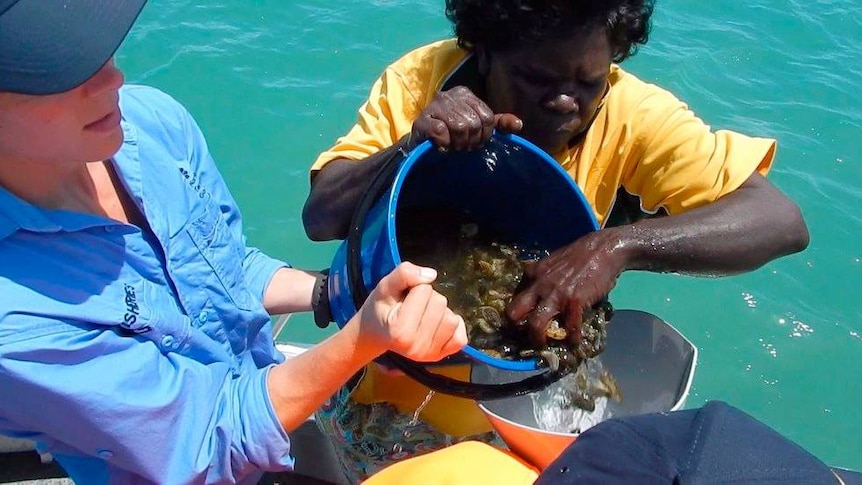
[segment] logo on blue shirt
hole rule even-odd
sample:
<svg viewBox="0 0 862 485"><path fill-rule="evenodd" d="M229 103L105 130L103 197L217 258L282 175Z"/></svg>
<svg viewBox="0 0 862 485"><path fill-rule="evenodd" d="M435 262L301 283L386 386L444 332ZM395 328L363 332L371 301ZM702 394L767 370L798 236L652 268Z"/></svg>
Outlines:
<svg viewBox="0 0 862 485"><path fill-rule="evenodd" d="M126 312L120 325L125 329L130 331L135 334L141 334L150 331L152 328L146 325L139 326L135 326L140 315L140 308L137 300L137 296L134 287L124 283Z"/></svg>
<svg viewBox="0 0 862 485"><path fill-rule="evenodd" d="M195 174L190 174L189 171L184 168L180 167L179 170L190 186L199 196L201 199L205 198L207 192L205 188L201 186L201 185Z"/></svg>

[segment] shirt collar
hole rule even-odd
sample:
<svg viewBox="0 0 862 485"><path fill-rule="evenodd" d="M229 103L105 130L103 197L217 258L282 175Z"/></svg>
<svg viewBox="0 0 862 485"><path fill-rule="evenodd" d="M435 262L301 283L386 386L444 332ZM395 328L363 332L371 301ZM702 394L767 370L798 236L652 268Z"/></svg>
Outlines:
<svg viewBox="0 0 862 485"><path fill-rule="evenodd" d="M135 201L139 207L143 207L142 194L142 181L137 132L133 124L124 120L122 124L124 139L123 145L120 150L113 159L116 170L122 181L125 185L130 195Z"/></svg>
<svg viewBox="0 0 862 485"><path fill-rule="evenodd" d="M483 88L479 83L481 78L479 74L478 63L476 56L472 53L467 53L465 57L461 61L448 75L440 84L438 92L446 91L458 86L465 86L478 95Z"/></svg>
<svg viewBox="0 0 862 485"><path fill-rule="evenodd" d="M0 240L4 239L13 233L20 229L36 232L55 232L60 230L61 228L57 223L46 217L43 210L35 206L24 201L0 186Z"/></svg>

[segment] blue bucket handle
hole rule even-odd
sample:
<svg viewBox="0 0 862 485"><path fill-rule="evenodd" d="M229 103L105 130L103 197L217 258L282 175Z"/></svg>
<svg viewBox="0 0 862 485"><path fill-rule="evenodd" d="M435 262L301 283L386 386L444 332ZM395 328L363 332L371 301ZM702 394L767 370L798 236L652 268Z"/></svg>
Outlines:
<svg viewBox="0 0 862 485"><path fill-rule="evenodd" d="M534 375L519 381L499 384L483 384L461 381L428 371L424 364L416 362L390 351L376 360L382 364L398 369L408 376L436 392L479 401L488 401L524 395L541 390L552 384L572 371L566 366ZM408 155L401 150L394 150L375 175L366 193L360 201L352 217L347 240L347 277L354 306L357 312L370 294L362 278L361 255L361 243L362 231L367 213L374 204L386 191L391 185L398 170ZM432 145L430 141L425 141L413 150L417 152L427 151ZM480 361L486 360L477 355L471 355L470 350L477 354L478 350L467 347L464 352Z"/></svg>

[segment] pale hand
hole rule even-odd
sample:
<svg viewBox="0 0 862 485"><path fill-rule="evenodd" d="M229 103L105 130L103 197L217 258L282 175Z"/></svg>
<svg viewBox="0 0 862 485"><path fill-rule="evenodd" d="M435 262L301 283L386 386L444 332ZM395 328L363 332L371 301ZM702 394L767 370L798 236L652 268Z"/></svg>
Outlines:
<svg viewBox="0 0 862 485"><path fill-rule="evenodd" d="M434 362L461 350L468 342L465 324L462 318L449 309L447 299L432 288L431 284L436 278L437 274L435 270L418 266L405 262L396 267L391 273L384 277L371 293L359 312L361 337L369 344L377 346L381 352L389 350L415 361L424 362Z"/></svg>

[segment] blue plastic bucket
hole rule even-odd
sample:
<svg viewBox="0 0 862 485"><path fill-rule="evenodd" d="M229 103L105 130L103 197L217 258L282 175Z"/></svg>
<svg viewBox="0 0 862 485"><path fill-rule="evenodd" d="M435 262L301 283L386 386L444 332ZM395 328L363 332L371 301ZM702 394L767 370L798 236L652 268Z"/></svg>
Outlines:
<svg viewBox="0 0 862 485"><path fill-rule="evenodd" d="M362 229L360 250L362 281L367 291L371 291L382 278L402 262L397 236L400 208L405 207L429 207L440 206L457 209L469 214L479 227L491 227L503 242L525 248L553 251L598 228L598 223L582 192L557 162L536 146L516 135L495 134L482 149L468 152L440 153L428 141L415 148L400 165L390 186L369 209ZM348 249L345 241L335 253L330 270L329 289L331 313L340 328L355 314L356 309L347 270ZM505 370L527 371L539 369L538 359L508 360L492 357L468 345L462 352L471 359Z"/></svg>

